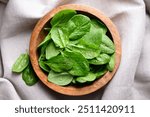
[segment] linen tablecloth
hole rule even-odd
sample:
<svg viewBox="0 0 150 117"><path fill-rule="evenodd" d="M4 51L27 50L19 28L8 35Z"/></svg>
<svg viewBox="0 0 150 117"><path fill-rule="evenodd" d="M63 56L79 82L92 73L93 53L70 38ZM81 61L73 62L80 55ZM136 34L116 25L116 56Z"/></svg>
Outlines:
<svg viewBox="0 0 150 117"><path fill-rule="evenodd" d="M31 99L45 99L49 100L54 99L103 99L113 99L117 100L124 99L150 99L150 14L150 0L92 0L0 0L0 50L1 51L0 56L1 60L0 69L0 99ZM120 66L117 72L114 77L108 85L92 94L78 97L74 97L62 95L55 92L46 87L43 83L39 81L36 85L30 87L25 85L21 77L21 75L17 75L11 72L11 68L13 64L17 58L20 54L26 52L29 46L29 42L32 30L39 19L47 13L47 12L60 5L64 5L65 4L79 4L88 5L94 7L99 10L105 13L114 23L116 25L121 37L122 51L122 57Z"/></svg>

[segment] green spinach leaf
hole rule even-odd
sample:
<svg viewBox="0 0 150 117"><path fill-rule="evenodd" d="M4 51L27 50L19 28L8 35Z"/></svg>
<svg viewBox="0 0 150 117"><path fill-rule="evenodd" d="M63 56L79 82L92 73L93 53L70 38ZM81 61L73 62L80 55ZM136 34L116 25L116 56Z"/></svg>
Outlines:
<svg viewBox="0 0 150 117"><path fill-rule="evenodd" d="M104 54L101 54L95 58L93 59L88 60L90 64L98 65L102 65L108 63L110 60L110 56L109 55L102 53Z"/></svg>
<svg viewBox="0 0 150 117"><path fill-rule="evenodd" d="M89 32L91 24L90 25L90 20L87 16L79 14L75 15L68 21L68 22L66 26L68 28L69 34L69 38L70 40L74 40L79 39L83 36L88 32Z"/></svg>
<svg viewBox="0 0 150 117"><path fill-rule="evenodd" d="M91 19L91 22L93 26L97 28L102 30L103 34L106 34L107 30L107 28L103 23L96 19Z"/></svg>
<svg viewBox="0 0 150 117"><path fill-rule="evenodd" d="M29 61L29 56L26 52L25 54L21 54L17 59L15 63L13 64L12 69L13 72L20 73L28 66L30 59Z"/></svg>
<svg viewBox="0 0 150 117"><path fill-rule="evenodd" d="M50 71L49 75L48 76L48 81L61 86L65 86L71 83L73 79L73 76L65 72L59 73L55 73L57 72Z"/></svg>
<svg viewBox="0 0 150 117"><path fill-rule="evenodd" d="M36 75L33 70L32 66L29 64L23 72L22 74L22 78L26 84L27 85L31 86L38 82L38 79Z"/></svg>
<svg viewBox="0 0 150 117"><path fill-rule="evenodd" d="M115 66L115 55L114 53L111 57L111 58L107 66L107 68L109 71L113 71L113 70Z"/></svg>
<svg viewBox="0 0 150 117"><path fill-rule="evenodd" d="M68 22L70 19L71 18L76 14L76 11L75 10L67 9L65 10L63 10L59 12L55 15L54 16L50 22L52 26L62 24Z"/></svg>
<svg viewBox="0 0 150 117"><path fill-rule="evenodd" d="M71 70L68 72L72 75L77 76L86 76L84 75L88 74L89 70L89 65L87 60L85 59L83 55L77 52L73 52L65 51L64 53L64 57L65 55L73 65L72 66Z"/></svg>
<svg viewBox="0 0 150 117"><path fill-rule="evenodd" d="M50 30L52 39L54 41L55 45L61 48L65 48L66 46L69 42L69 38L67 33L64 29L63 31L63 28L59 27L52 27L51 32Z"/></svg>
<svg viewBox="0 0 150 117"><path fill-rule="evenodd" d="M49 59L53 57L58 55L60 53L60 49L56 47L55 46L53 42L52 41L47 45L46 50L46 59Z"/></svg>
<svg viewBox="0 0 150 117"><path fill-rule="evenodd" d="M54 57L53 57L47 61L45 62L53 71L58 72L62 72L70 70L73 66L72 60L71 62L70 59L67 57L61 54L62 55L58 55Z"/></svg>

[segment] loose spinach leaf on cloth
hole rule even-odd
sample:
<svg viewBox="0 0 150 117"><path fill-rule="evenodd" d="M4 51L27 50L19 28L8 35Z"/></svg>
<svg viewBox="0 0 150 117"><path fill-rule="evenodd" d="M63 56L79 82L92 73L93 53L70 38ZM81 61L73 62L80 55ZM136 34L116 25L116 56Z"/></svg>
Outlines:
<svg viewBox="0 0 150 117"><path fill-rule="evenodd" d="M25 54L21 54L17 59L15 63L13 64L12 69L13 72L20 73L28 66L29 62L29 56L26 52Z"/></svg>
<svg viewBox="0 0 150 117"><path fill-rule="evenodd" d="M67 9L65 10L63 10L54 15L54 16L50 22L50 23L52 26L57 25L58 25L68 22L70 19L71 18L75 15L77 14L75 10Z"/></svg>
<svg viewBox="0 0 150 117"><path fill-rule="evenodd" d="M27 85L31 86L38 82L38 79L35 73L34 72L32 67L30 63L22 73L22 78L26 84Z"/></svg>
<svg viewBox="0 0 150 117"><path fill-rule="evenodd" d="M50 72L48 76L48 81L61 86L65 86L71 83L73 79L73 76L66 72L59 73L53 72L55 71L50 71Z"/></svg>

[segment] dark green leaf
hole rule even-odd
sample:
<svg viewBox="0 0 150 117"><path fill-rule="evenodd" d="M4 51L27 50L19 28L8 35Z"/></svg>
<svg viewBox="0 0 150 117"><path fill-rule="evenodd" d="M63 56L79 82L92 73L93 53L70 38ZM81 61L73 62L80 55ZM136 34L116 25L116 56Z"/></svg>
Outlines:
<svg viewBox="0 0 150 117"><path fill-rule="evenodd" d="M52 71L51 70L48 76L48 81L61 86L65 86L71 83L73 79L72 75L69 74L65 72L60 73L56 73Z"/></svg>
<svg viewBox="0 0 150 117"><path fill-rule="evenodd" d="M23 79L26 84L27 85L31 86L35 84L36 82L37 84L38 79L32 68L33 67L29 64L24 71L23 70L22 77Z"/></svg>
<svg viewBox="0 0 150 117"><path fill-rule="evenodd" d="M29 62L29 56L26 52L26 54L21 54L17 59L15 63L13 64L12 69L13 72L20 73L28 66Z"/></svg>
<svg viewBox="0 0 150 117"><path fill-rule="evenodd" d="M39 61L39 64L42 69L47 72L50 72L50 69L48 65L43 61Z"/></svg>

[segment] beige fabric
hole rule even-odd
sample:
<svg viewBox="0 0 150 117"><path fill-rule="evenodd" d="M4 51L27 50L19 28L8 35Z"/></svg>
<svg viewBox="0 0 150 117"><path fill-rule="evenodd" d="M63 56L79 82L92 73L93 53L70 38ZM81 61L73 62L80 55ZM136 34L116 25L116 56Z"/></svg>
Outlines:
<svg viewBox="0 0 150 117"><path fill-rule="evenodd" d="M0 95L0 99L150 99L150 60L150 48L150 44L149 40L150 36L150 20L149 16L146 12L145 4L146 4L148 13L150 10L150 4L149 0L144 1L142 0L9 0L6 5L5 9L0 6L0 12L2 8L4 12L0 14L0 21L2 21L2 25L0 27L0 42L2 62L2 69L5 71L0 75L4 78L0 78ZM38 20L50 10L60 5L67 4L69 3L85 4L96 8L104 12L114 22L117 27L121 37L122 45L122 58L120 66L116 74L111 82L104 88L92 94L84 96L79 97L75 97L65 96L52 91L45 86L40 82L35 85L31 87L26 86L19 75L12 74L11 69L12 65L16 59L21 53L25 52L29 45L29 41L32 30Z"/></svg>

